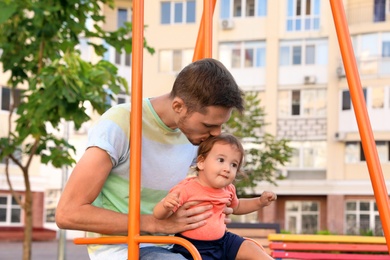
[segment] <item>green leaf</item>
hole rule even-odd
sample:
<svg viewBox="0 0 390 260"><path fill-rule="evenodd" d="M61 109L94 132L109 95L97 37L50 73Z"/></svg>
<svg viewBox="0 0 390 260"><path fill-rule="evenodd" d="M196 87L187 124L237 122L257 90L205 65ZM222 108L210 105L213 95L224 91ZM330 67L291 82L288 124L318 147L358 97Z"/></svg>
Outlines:
<svg viewBox="0 0 390 260"><path fill-rule="evenodd" d="M16 1L7 1L3 0L1 1L0 2L0 25L6 21L15 13L17 9L17 5Z"/></svg>

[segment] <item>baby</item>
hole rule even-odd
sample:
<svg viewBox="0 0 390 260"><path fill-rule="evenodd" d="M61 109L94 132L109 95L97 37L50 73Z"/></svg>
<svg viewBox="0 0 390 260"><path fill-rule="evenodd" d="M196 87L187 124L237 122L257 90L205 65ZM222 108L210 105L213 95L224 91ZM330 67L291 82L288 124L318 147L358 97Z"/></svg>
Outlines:
<svg viewBox="0 0 390 260"><path fill-rule="evenodd" d="M236 190L233 182L241 166L244 154L244 150L239 140L234 135L224 133L218 136L213 136L201 143L198 149L197 164L197 175L184 180L170 190L169 194L160 202L155 206L153 214L158 219L163 219L167 218L171 215L181 206L188 201L197 201L202 202L196 206L212 203L213 207L213 213L204 226L175 235L182 237L193 243L201 255L203 260L240 259L252 260L267 259L273 259L258 245L252 241L226 231L224 208L229 205L233 210L233 214L240 215L251 213L271 204L278 197L272 192L264 191L260 197L245 199L237 199ZM191 254L183 247L179 245L174 245L172 251L184 255L187 259L192 259Z"/></svg>

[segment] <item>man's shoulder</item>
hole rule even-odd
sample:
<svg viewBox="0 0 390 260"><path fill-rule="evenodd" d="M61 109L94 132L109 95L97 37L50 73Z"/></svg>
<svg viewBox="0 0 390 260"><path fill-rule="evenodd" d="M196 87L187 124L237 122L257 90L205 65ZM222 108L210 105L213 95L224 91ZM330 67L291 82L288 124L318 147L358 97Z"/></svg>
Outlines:
<svg viewBox="0 0 390 260"><path fill-rule="evenodd" d="M131 107L130 103L125 103L121 104L115 105L110 108L104 113L102 114L101 118L104 119L120 118L125 116L129 116Z"/></svg>

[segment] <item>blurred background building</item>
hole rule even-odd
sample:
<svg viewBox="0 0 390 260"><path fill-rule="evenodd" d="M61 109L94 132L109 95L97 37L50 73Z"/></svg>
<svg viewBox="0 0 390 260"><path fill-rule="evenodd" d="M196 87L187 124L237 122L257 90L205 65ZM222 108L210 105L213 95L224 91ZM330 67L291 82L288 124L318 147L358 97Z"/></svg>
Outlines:
<svg viewBox="0 0 390 260"><path fill-rule="evenodd" d="M266 112L266 131L278 137L290 139L294 154L289 164L279 170L282 180L277 181L277 186L261 182L256 189L256 195L267 189L278 193L278 201L260 212L238 217L234 220L245 222L278 222L283 230L293 233L314 233L324 230L339 234L368 234L383 235L381 224L363 151L342 63L329 1L321 0L219 0L216 4L213 23L213 57L221 61L232 73L240 87L245 91L257 91ZM390 179L390 119L390 83L390 0L346 0L343 1L367 107L385 180ZM146 98L169 92L178 71L191 62L203 9L203 0L157 0L145 2L145 37L151 47L155 48L155 54L144 53L143 93ZM34 165L33 187L34 191L34 227L57 230L54 221L55 208L61 192L61 176L65 172L41 165L37 161ZM3 173L4 169L0 161L0 228L19 227L23 225L21 210L12 199ZM110 30L116 29L132 18L132 1L117 0L115 9L101 8L106 17L105 29ZM109 45L105 58L118 66L120 73L131 83L131 55L117 52ZM3 122L7 121L10 102L10 90L6 87L7 75L0 75L1 94L0 135L6 135ZM80 156L85 148L87 132L92 122L83 126L81 130L75 131L71 123L63 127L69 129L69 140L79 151L76 157ZM15 190L24 191L22 175L10 169ZM83 58L92 61L96 59L83 38L80 47ZM108 100L112 105L130 101L129 96L123 93L114 100ZM80 236L80 232L71 232L67 237ZM390 181L385 184L390 189Z"/></svg>

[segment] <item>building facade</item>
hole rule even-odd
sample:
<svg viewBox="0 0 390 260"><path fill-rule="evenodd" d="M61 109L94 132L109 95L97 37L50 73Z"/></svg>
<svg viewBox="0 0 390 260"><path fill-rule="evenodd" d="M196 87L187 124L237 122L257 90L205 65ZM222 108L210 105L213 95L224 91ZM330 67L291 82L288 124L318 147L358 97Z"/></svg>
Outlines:
<svg viewBox="0 0 390 260"><path fill-rule="evenodd" d="M276 186L266 183L259 183L255 191L258 196L264 190L271 190L278 194L278 202L257 213L235 219L241 221L279 222L283 230L293 233L314 233L325 230L337 234L368 234L383 235L378 211L362 147L340 53L329 1L321 0L221 0L216 2L213 21L212 56L222 62L232 73L240 87L245 91L257 91L267 114L265 131L279 138L288 138L295 152L289 164L280 169L280 178ZM390 0L345 0L343 2L367 108L385 181L390 179L390 123L383 119L390 117ZM203 9L203 0L159 0L145 2L145 37L156 52L152 55L144 51L143 93L145 97L157 96L169 91L178 72L186 65L191 62ZM106 16L105 30L113 30L119 27L126 21L131 21L132 0L117 0L114 10L103 6L102 11ZM51 219L60 191L59 181L43 185L47 195L42 210L44 226L56 228ZM106 59L117 65L121 75L131 82L131 55L117 52L108 45ZM74 139L82 153L88 125L80 131L71 133L70 140ZM82 44L81 48L84 59L93 60L92 51ZM4 182L0 182L0 199L7 194ZM114 103L129 102L129 97L123 94ZM47 169L40 167L41 176L46 176ZM6 90L1 99L2 103L6 102ZM5 211L12 210L12 202ZM390 189L390 182L386 181L386 187ZM5 119L1 113L1 123Z"/></svg>

